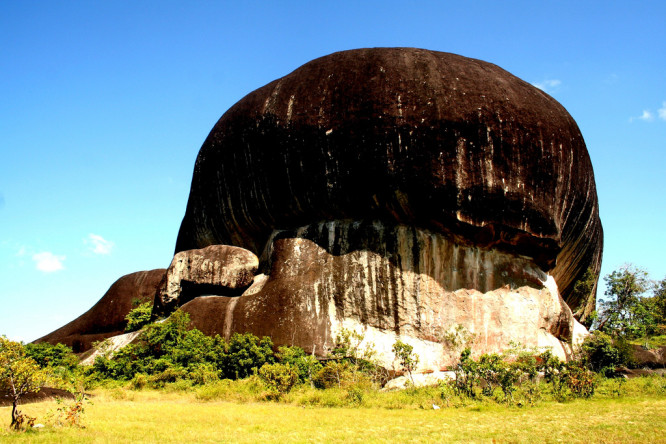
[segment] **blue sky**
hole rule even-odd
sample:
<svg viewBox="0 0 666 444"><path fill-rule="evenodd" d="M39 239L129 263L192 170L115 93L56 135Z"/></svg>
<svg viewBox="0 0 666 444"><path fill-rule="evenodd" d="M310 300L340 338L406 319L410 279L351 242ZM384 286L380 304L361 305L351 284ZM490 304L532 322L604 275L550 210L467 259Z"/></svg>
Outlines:
<svg viewBox="0 0 666 444"><path fill-rule="evenodd" d="M208 133L221 114L244 95L312 59L338 50L379 46L411 46L456 53L497 64L525 80L541 86L568 109L582 130L595 170L605 241L603 276L628 262L644 268L657 280L666 277L664 222L666 207L666 1L421 2L385 1L254 2L162 1L65 2L0 0L0 334L30 342L71 320L91 307L117 278L131 272L169 266L180 221L184 213L196 154Z"/></svg>

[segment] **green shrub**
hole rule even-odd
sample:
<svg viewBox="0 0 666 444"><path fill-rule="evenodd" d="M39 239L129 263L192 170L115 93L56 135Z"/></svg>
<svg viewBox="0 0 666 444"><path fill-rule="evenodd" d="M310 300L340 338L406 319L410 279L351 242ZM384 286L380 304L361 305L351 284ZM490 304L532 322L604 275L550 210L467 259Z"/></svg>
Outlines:
<svg viewBox="0 0 666 444"><path fill-rule="evenodd" d="M258 370L258 375L268 389L271 398L276 399L289 392L298 381L299 377L297 370L289 364L273 363L275 364L265 364Z"/></svg>
<svg viewBox="0 0 666 444"><path fill-rule="evenodd" d="M400 366L403 370L407 372L411 380L413 386L414 382L412 373L418 365L419 360L419 356L413 352L413 346L405 343L398 339L394 344L392 348L396 360L398 360Z"/></svg>
<svg viewBox="0 0 666 444"><path fill-rule="evenodd" d="M353 370L352 366L350 363L343 361L329 361L314 375L313 382L316 388L325 389L335 387L340 388L353 380L352 376Z"/></svg>
<svg viewBox="0 0 666 444"><path fill-rule="evenodd" d="M118 380L132 380L137 373L144 373L151 377L151 384L160 386L175 382L174 378L188 379L197 384L203 384L216 380L220 375L229 379L244 378L252 374L265 363L271 363L275 360L272 348L272 341L268 338L260 339L251 334L234 334L228 342L219 336L212 338L195 329L190 328L189 314L177 309L169 318L162 322L148 325L142 330L136 343L131 344L113 354L105 353L95 361L89 373L97 373L96 379L110 378Z"/></svg>
<svg viewBox="0 0 666 444"><path fill-rule="evenodd" d="M197 387L195 393L196 398L203 401L217 400L221 400L239 402L248 402L260 400L265 389L265 385L258 376L254 375L247 378L237 380L223 379L212 383Z"/></svg>
<svg viewBox="0 0 666 444"><path fill-rule="evenodd" d="M321 370L322 365L313 355L306 355L302 348L295 346L287 347L283 346L278 348L277 358L280 363L284 364L288 364L294 367L297 371L301 382L312 381L317 372Z"/></svg>
<svg viewBox="0 0 666 444"><path fill-rule="evenodd" d="M131 388L136 390L140 390L146 387L149 383L148 375L147 375L143 373L136 373L130 382L130 386Z"/></svg>
<svg viewBox="0 0 666 444"><path fill-rule="evenodd" d="M467 348L461 353L460 362L454 367L455 378L452 383L456 394L472 398L476 398L476 392L475 388L478 387L480 379L480 375L478 367L478 363L471 358L471 348Z"/></svg>
<svg viewBox="0 0 666 444"><path fill-rule="evenodd" d="M276 361L272 350L273 344L270 338L264 337L260 339L256 336L249 333L242 334L234 333L227 344L222 349L218 359L220 369L223 377L231 379L238 379L247 377L267 363L272 363Z"/></svg>
<svg viewBox="0 0 666 444"><path fill-rule="evenodd" d="M78 359L71 349L63 344L59 343L54 345L44 342L42 343L29 343L24 345L25 354L36 362L40 368L53 368L62 367L72 371L78 366Z"/></svg>
<svg viewBox="0 0 666 444"><path fill-rule="evenodd" d="M361 405L363 402L364 392L360 387L356 386L352 386L347 389L347 393L346 398L349 403L353 405Z"/></svg>
<svg viewBox="0 0 666 444"><path fill-rule="evenodd" d="M150 323L151 319L153 303L148 301L131 310L125 317L127 324L125 328L125 332L131 332L139 330L144 326Z"/></svg>
<svg viewBox="0 0 666 444"><path fill-rule="evenodd" d="M566 383L573 396L579 398L590 398L594 393L597 382L597 375L585 367L582 363L574 361L566 364Z"/></svg>
<svg viewBox="0 0 666 444"><path fill-rule="evenodd" d="M151 386L157 388L162 387L168 383L173 383L180 380L185 378L187 374L187 370L181 367L175 366L170 366L160 372L150 375L148 379Z"/></svg>
<svg viewBox="0 0 666 444"><path fill-rule="evenodd" d="M219 380L218 372L212 363L200 363L188 367L188 379L192 381L194 384L199 385L209 384L215 381Z"/></svg>
<svg viewBox="0 0 666 444"><path fill-rule="evenodd" d="M631 346L628 342L621 338L613 338L609 335L603 332L595 331L585 339L581 347L584 361L590 369L605 376L613 376L617 367L622 366L633 366L633 356Z"/></svg>

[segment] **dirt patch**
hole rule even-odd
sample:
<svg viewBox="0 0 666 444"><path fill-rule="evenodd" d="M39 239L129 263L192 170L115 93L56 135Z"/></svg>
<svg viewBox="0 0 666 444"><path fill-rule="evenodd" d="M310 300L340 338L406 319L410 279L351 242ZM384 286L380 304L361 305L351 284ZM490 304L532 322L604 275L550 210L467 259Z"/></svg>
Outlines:
<svg viewBox="0 0 666 444"><path fill-rule="evenodd" d="M70 400L75 398L73 394L65 390L48 387L43 387L38 393L30 393L23 396L20 401L20 404L25 404L45 401L57 398ZM3 393L0 397L0 406L8 406L12 405L12 399L7 395Z"/></svg>

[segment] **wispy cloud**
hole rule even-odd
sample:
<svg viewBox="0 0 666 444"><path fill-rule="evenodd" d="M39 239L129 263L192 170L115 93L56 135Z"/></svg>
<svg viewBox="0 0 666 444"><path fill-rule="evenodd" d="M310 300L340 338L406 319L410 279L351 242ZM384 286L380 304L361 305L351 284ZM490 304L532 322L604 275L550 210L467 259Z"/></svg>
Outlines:
<svg viewBox="0 0 666 444"><path fill-rule="evenodd" d="M58 256L50 252L41 252L33 255L32 258L35 261L36 269L45 272L53 272L64 269L63 261L67 258L64 256Z"/></svg>
<svg viewBox="0 0 666 444"><path fill-rule="evenodd" d="M659 111L657 111L659 119L666 121L666 101L665 101L663 102L662 103L662 107L657 110Z"/></svg>
<svg viewBox="0 0 666 444"><path fill-rule="evenodd" d="M560 80L556 79L546 79L545 81L533 83L532 85L540 89L545 92L550 93L551 93L558 89L558 88L562 83Z"/></svg>
<svg viewBox="0 0 666 444"><path fill-rule="evenodd" d="M643 110L643 112L641 116L635 117L631 117L629 122L633 122L635 120L640 120L648 122L655 120L654 119L653 113L648 110Z"/></svg>
<svg viewBox="0 0 666 444"><path fill-rule="evenodd" d="M655 119L655 114L652 110L648 109L644 109L641 115L637 117L630 117L629 121L632 122L636 120L640 120L646 122L653 122ZM656 117L661 120L666 121L666 100L662 104L661 108L657 108Z"/></svg>
<svg viewBox="0 0 666 444"><path fill-rule="evenodd" d="M90 248L93 253L101 255L105 255L110 254L113 247L114 243L103 238L102 236L90 233L85 241L85 243L90 245Z"/></svg>

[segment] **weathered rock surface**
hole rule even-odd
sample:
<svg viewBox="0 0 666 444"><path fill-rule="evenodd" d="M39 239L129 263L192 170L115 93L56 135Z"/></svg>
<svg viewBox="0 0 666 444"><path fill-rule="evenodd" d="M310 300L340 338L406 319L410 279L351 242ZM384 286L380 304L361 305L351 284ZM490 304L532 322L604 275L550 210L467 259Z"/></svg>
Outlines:
<svg viewBox="0 0 666 444"><path fill-rule="evenodd" d="M176 254L166 272L165 277L155 298L155 306L157 311L170 312L178 305L182 305L195 297L207 294L238 296L252 283L259 264L258 257L251 252L242 248L225 245L214 245L201 249L183 251Z"/></svg>
<svg viewBox="0 0 666 444"><path fill-rule="evenodd" d="M336 335L343 329L360 331L373 346L386 369L393 366L392 346L398 338L412 345L420 358L419 370L441 370L456 362L460 352L445 342L445 335L459 325L477 336L472 347L476 354L502 351L513 341L529 346L552 347L554 353L564 359L571 354L571 346L585 330L573 317L572 312L559 295L553 279L530 265L529 261L506 253L456 245L445 236L411 227L399 226L388 228L378 222L367 224L328 222L290 232L278 232L272 237L268 272L240 297L199 297L181 307L190 314L194 326L208 334L219 334L227 337L234 332L250 332L260 336L270 336L276 344L299 345L309 352L324 357L333 348ZM342 248L331 253L324 243L325 238Z"/></svg>
<svg viewBox="0 0 666 444"><path fill-rule="evenodd" d="M439 371L441 372L423 373L416 373L411 376L405 375L400 376L389 381L382 387L382 391L400 390L412 387L416 387L433 386L437 385L443 381L450 381L455 380L455 373L452 371Z"/></svg>
<svg viewBox="0 0 666 444"><path fill-rule="evenodd" d="M640 346L634 344L633 349L633 357L638 368L666 368L666 346L647 350Z"/></svg>
<svg viewBox="0 0 666 444"><path fill-rule="evenodd" d="M553 276L561 293L580 321L584 321L594 307L596 287L589 295L574 295L571 288L589 267L598 274L602 249L602 233L592 167L579 128L565 109L550 96L494 65L452 54L409 48L376 48L340 52L309 62L288 75L249 94L223 115L203 144L196 163L188 205L177 240L176 252L219 244L235 245L261 254L275 230L289 230L331 220L382 221L389 225L405 225L444 235L456 245L512 254ZM325 246L334 257L339 238Z"/></svg>
<svg viewBox="0 0 666 444"><path fill-rule="evenodd" d="M92 365L97 357L108 355L112 355L117 351L134 342L139 337L141 330L130 332L106 338L103 346L99 346L89 350L87 353L80 357L80 365Z"/></svg>
<svg viewBox="0 0 666 444"><path fill-rule="evenodd" d="M152 301L166 271L165 269L154 269L154 270L131 273L120 278L111 286L100 300L88 311L73 321L34 342L47 342L53 344L62 343L72 348L75 353L83 352L91 348L93 343L123 333L126 325L125 317L132 309L136 302Z"/></svg>

